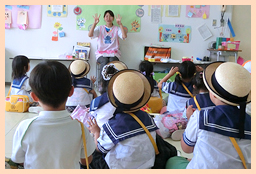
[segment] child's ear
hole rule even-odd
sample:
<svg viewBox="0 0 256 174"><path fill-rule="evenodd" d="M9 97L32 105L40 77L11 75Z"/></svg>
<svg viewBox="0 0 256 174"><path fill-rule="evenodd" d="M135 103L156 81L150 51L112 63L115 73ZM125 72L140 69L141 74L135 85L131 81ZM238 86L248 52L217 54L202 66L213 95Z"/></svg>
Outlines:
<svg viewBox="0 0 256 174"><path fill-rule="evenodd" d="M193 85L193 88L196 89L196 87L197 86Z"/></svg>
<svg viewBox="0 0 256 174"><path fill-rule="evenodd" d="M32 99L36 102L40 101L39 100L39 98L34 94L36 93L31 92L30 95Z"/></svg>
<svg viewBox="0 0 256 174"><path fill-rule="evenodd" d="M69 96L70 97L73 95L74 91L74 87L73 85L70 91Z"/></svg>

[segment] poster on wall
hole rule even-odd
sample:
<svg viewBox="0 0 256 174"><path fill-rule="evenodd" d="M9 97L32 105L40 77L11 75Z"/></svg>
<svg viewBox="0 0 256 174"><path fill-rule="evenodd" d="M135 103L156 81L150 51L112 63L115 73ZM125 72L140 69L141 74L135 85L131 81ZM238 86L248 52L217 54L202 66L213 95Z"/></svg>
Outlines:
<svg viewBox="0 0 256 174"><path fill-rule="evenodd" d="M193 18L201 18L205 19L209 18L210 6L211 5L187 5L186 8L186 17Z"/></svg>
<svg viewBox="0 0 256 174"><path fill-rule="evenodd" d="M165 8L166 6L165 11L165 16L168 17L179 17L180 15L180 5L166 5Z"/></svg>
<svg viewBox="0 0 256 174"><path fill-rule="evenodd" d="M160 24L158 27L158 38L159 42L172 42L185 43L189 43L191 40L191 26L187 26L183 24L168 25L164 24Z"/></svg>
<svg viewBox="0 0 256 174"><path fill-rule="evenodd" d="M144 14L144 10L138 5L77 5L77 7L75 7L74 12L77 15L76 20L76 29L78 30L82 30L89 31L91 27L94 22L94 18L92 17L96 14L101 15L99 19L99 24L98 22L97 26L104 25L107 23L104 21L104 13L106 10L110 10L114 12L115 17L119 14L122 18L121 17L121 22L126 32L139 32L141 28L141 18ZM114 18L113 25L118 26L115 19Z"/></svg>
<svg viewBox="0 0 256 174"><path fill-rule="evenodd" d="M11 14L10 17L11 22L7 29L15 28L19 27L17 28L23 29L23 30L28 28L33 29L37 29L41 28L41 18L42 20L41 13L41 5L6 5L5 8L5 12L9 14ZM26 14L23 16L21 16L21 14Z"/></svg>
<svg viewBox="0 0 256 174"><path fill-rule="evenodd" d="M67 5L47 5L47 16L50 17L67 17L67 12L68 8L67 10Z"/></svg>

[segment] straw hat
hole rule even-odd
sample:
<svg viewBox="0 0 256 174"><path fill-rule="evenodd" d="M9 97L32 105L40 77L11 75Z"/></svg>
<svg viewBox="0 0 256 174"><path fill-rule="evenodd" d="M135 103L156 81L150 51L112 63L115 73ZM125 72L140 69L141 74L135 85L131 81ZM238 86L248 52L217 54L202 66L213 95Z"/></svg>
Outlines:
<svg viewBox="0 0 256 174"><path fill-rule="evenodd" d="M108 63L107 64L107 65L112 64L116 65L115 66L119 71L124 69L128 69L127 65L123 62L121 61L112 61Z"/></svg>
<svg viewBox="0 0 256 174"><path fill-rule="evenodd" d="M90 66L88 62L84 60L76 60L72 62L71 63L69 67L69 69L72 75L77 79L84 77L90 70Z"/></svg>
<svg viewBox="0 0 256 174"><path fill-rule="evenodd" d="M203 78L205 85L209 91L213 93L217 98L226 103L230 105L237 106L242 102L250 103L251 99L251 78L250 74L245 68L238 64L233 62L215 62L210 64L209 64L204 71L203 76Z"/></svg>
<svg viewBox="0 0 256 174"><path fill-rule="evenodd" d="M150 97L151 93L151 89L150 85L148 81L143 74L136 70L129 69L125 69L120 71L113 75L109 82L108 89L108 94L109 100L114 107L121 110L126 113L129 112L133 112L137 111L147 103Z"/></svg>

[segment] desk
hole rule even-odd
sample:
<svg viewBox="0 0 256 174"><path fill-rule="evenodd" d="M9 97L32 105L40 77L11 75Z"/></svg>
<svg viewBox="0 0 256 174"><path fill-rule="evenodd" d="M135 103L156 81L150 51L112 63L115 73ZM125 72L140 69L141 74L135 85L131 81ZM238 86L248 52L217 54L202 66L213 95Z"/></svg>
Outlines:
<svg viewBox="0 0 256 174"><path fill-rule="evenodd" d="M219 61L219 57L222 56L223 56L225 60L225 56L235 56L235 62L237 62L238 52L242 52L242 50L222 50L212 49L208 49L206 50L210 51L210 57L209 55L210 59L212 54L217 54L217 61Z"/></svg>

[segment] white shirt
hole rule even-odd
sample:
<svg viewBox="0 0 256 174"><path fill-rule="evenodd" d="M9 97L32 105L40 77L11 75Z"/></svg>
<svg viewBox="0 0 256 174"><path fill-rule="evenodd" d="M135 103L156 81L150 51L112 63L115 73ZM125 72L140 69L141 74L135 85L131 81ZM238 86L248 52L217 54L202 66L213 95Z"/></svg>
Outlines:
<svg viewBox="0 0 256 174"><path fill-rule="evenodd" d="M230 141L229 137L225 136L212 132L199 129L199 112L197 109L190 118L186 129L185 130L184 134L189 141L191 146L194 146L193 157L187 166L187 169L233 169L244 168L240 159L237 152L233 146L231 141ZM242 139L240 140L236 138L236 140L243 154L248 168L251 168L251 140Z"/></svg>
<svg viewBox="0 0 256 174"><path fill-rule="evenodd" d="M31 89L30 85L29 84L29 78L27 78L22 85L20 89L15 88L11 88L10 95L25 95L29 97L29 102L33 102L33 100L30 95Z"/></svg>
<svg viewBox="0 0 256 174"><path fill-rule="evenodd" d="M76 120L72 120L69 113L65 110L61 111L41 111L38 117L30 119L26 119L19 124L15 132L13 139L13 149L11 158L14 162L19 163L24 163L24 169L58 169L62 168L69 169L79 169L80 167L79 162L81 158L85 158L83 143L82 138L82 133L80 123ZM95 149L95 145L93 139L88 131L85 127L86 144L87 148L87 155L89 156L93 153Z"/></svg>
<svg viewBox="0 0 256 174"><path fill-rule="evenodd" d="M93 96L90 92L89 94L82 88L74 88L74 92L72 96L67 98L66 106L73 106L82 105L86 106L84 105L89 105L91 103Z"/></svg>
<svg viewBox="0 0 256 174"><path fill-rule="evenodd" d="M115 145L113 143L103 129L101 129L100 136L97 140L101 145L103 147L108 150L110 150L105 157L105 161L106 161L110 169L147 169L153 167L155 159L155 151L153 146L147 134L143 134L135 136L120 142ZM154 131L150 132L154 140L155 142L156 140L156 132Z"/></svg>
<svg viewBox="0 0 256 174"><path fill-rule="evenodd" d="M116 108L109 102L105 104L96 110L91 112L91 113L96 119L97 123L100 128L102 128L103 124L105 124L109 119L113 117L113 113L115 112Z"/></svg>

